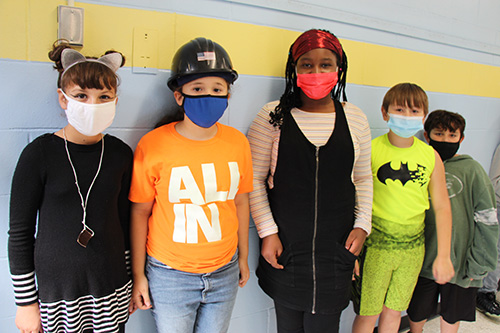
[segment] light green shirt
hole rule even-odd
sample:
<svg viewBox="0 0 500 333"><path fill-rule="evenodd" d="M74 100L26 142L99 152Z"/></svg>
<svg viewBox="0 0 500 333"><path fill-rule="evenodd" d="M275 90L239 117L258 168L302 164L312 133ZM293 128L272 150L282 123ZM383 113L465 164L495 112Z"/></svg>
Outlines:
<svg viewBox="0 0 500 333"><path fill-rule="evenodd" d="M391 144L386 134L372 140L372 170L374 189L372 229L374 234L369 243L409 243L421 238L424 228L425 211L429 208L429 200L428 187L435 164L435 156L434 149L416 138L412 146L407 148L399 148Z"/></svg>

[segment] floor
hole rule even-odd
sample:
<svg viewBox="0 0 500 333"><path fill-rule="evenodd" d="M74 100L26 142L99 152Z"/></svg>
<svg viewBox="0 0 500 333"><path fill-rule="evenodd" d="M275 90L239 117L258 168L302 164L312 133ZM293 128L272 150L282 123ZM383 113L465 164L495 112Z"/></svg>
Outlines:
<svg viewBox="0 0 500 333"><path fill-rule="evenodd" d="M489 317L478 311L476 311L476 322L462 322L458 331L460 333L486 333L493 332L497 333L500 332L500 318L493 318ZM438 317L431 320L425 324L423 332L426 333L436 333L440 332L440 318ZM497 300L500 300L500 291L497 295Z"/></svg>

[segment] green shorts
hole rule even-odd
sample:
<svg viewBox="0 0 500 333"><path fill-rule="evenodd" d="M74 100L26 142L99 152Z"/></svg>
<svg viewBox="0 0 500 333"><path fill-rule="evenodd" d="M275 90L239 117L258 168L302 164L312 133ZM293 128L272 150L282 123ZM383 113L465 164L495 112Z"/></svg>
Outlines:
<svg viewBox="0 0 500 333"><path fill-rule="evenodd" d="M384 249L373 247L367 247L362 271L360 315L369 316L377 315L381 313L384 305L388 308L397 311L403 311L407 309L421 269L425 252L425 247L420 245L409 249Z"/></svg>

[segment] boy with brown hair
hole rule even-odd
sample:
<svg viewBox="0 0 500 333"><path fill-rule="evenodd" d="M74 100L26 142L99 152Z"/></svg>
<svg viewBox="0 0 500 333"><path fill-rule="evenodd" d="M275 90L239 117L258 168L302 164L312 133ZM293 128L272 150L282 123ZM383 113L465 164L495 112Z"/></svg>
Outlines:
<svg viewBox="0 0 500 333"><path fill-rule="evenodd" d="M430 208L429 193L432 200L432 206L436 216L438 237L438 250L433 265L433 273L438 283L446 283L454 275L450 255L451 229L451 213L445 180L444 167L439 156L433 148L413 137L422 128L425 116L428 112L428 99L421 87L411 83L401 83L391 88L385 95L381 109L384 120L388 122L389 133L372 140L372 169L374 189L372 232L367 240L362 262L360 310L353 324L353 333L372 332L379 315L379 330L385 332L397 332L399 328L401 312L407 309L424 259L424 223L425 211Z"/></svg>
<svg viewBox="0 0 500 333"><path fill-rule="evenodd" d="M495 194L489 177L479 163L467 155L456 155L457 150L464 139L465 120L460 114L442 110L437 110L430 113L424 125L424 136L429 143L439 154L444 164L453 220L451 252L453 256L452 261L456 275L447 284L439 284L434 279L432 271L432 261L436 254L437 249L436 218L432 210L427 211L425 219L425 259L408 311L412 333L420 333L427 319L437 311L438 299L440 295L441 332L457 332L461 321L475 321L476 294L486 273L495 269L497 257L498 224L495 205Z"/></svg>

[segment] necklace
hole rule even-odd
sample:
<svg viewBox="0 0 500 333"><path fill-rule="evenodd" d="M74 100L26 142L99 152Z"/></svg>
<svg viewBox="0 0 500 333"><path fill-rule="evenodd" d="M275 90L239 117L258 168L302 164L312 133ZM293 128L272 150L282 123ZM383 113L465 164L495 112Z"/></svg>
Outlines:
<svg viewBox="0 0 500 333"><path fill-rule="evenodd" d="M73 172L75 180L75 184L81 201L81 205L83 210L83 217L82 222L83 228L78 237L77 241L82 247L86 248L89 241L94 235L94 231L86 225L86 211L88 200L91 190L100 171L102 163L104 151L104 137L101 133L102 139L101 137L102 146L99 164L96 174L94 177L84 200L79 186L77 174L71 159L68 147L67 140L65 133L65 129L63 127L63 134L67 156Z"/></svg>

